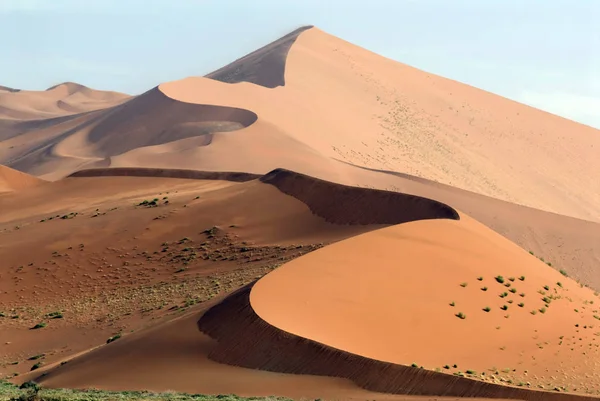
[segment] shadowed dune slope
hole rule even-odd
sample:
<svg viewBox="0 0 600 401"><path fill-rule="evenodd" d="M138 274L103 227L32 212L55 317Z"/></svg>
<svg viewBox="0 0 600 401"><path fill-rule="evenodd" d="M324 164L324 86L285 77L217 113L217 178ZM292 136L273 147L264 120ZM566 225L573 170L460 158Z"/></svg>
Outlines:
<svg viewBox="0 0 600 401"><path fill-rule="evenodd" d="M312 26L306 26L300 28L265 46L213 72L206 75L205 77L226 83L232 83L247 82L269 88L273 88L285 85L285 71L287 55L291 47L300 34L306 30L312 28Z"/></svg>
<svg viewBox="0 0 600 401"><path fill-rule="evenodd" d="M458 213L450 207L439 202L425 198L394 192L374 190L367 190L355 187L339 185L283 169L277 169L260 178L261 181L277 187L280 191L301 201L309 207L313 213L334 224L397 224L417 220L443 218L459 219Z"/></svg>
<svg viewBox="0 0 600 401"><path fill-rule="evenodd" d="M44 182L43 180L37 178L21 172L17 171L5 166L0 165L0 193L7 192L24 189L38 185Z"/></svg>
<svg viewBox="0 0 600 401"><path fill-rule="evenodd" d="M88 169L77 171L68 177L116 177L120 176L139 177L174 178L204 180L222 180L238 182L242 182L254 180L262 176L248 173L232 172L211 172L191 170L173 169L134 168L98 168L94 169Z"/></svg>

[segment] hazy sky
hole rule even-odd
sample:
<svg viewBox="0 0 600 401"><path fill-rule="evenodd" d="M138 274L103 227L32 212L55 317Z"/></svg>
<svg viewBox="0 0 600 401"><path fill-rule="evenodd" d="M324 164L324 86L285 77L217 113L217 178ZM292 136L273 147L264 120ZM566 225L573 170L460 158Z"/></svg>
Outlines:
<svg viewBox="0 0 600 401"><path fill-rule="evenodd" d="M328 32L373 51L424 70L464 82L590 125L600 128L600 0L238 0L0 0L0 85L39 90L64 81L74 81L96 88L138 94L162 82L194 75L203 75L303 25L315 25Z"/></svg>

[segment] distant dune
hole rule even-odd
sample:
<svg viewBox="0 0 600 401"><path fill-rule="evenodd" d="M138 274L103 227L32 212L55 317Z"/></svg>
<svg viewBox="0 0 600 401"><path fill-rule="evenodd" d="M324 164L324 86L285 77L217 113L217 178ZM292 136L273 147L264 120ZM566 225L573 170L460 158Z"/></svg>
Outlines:
<svg viewBox="0 0 600 401"><path fill-rule="evenodd" d="M0 193L14 191L23 189L35 186L40 184L44 182L44 181L37 178L21 172L17 171L5 166L0 165Z"/></svg>
<svg viewBox="0 0 600 401"><path fill-rule="evenodd" d="M5 87L0 87L0 119L32 120L44 119L90 111L110 107L126 100L130 96L120 93L94 90L78 84L67 82L49 88L44 91L37 91L17 90Z"/></svg>

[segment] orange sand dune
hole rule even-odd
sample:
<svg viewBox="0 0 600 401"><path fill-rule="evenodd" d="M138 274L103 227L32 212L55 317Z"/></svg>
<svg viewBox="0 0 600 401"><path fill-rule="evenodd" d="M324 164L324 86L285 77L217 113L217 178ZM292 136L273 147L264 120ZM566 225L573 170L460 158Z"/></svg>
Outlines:
<svg viewBox="0 0 600 401"><path fill-rule="evenodd" d="M543 389L566 388L570 391L598 394L600 390L600 377L597 372L600 355L598 339L598 295L556 272L513 244L463 214L460 221L444 220L418 221L369 233L335 244L289 263L258 281L250 294L251 307L261 319L284 331L350 353L379 361L405 365L413 363L431 370L437 369L451 373L459 371L481 380ZM393 378L386 376L370 385L358 378L367 388L394 391ZM469 391L449 389L436 395L466 395ZM399 383L395 391L407 391L406 383ZM418 391L430 391L424 382ZM472 395L490 396L486 391ZM246 358L261 358L251 353Z"/></svg>
<svg viewBox="0 0 600 401"><path fill-rule="evenodd" d="M251 292L242 290L211 309L198 323L218 344L198 334L194 341L189 327L197 314L134 335L81 356L39 378L45 385L108 388L184 389L188 391L222 392L225 387L247 395L262 394L250 385L244 393L242 381L256 379L266 390L282 395L307 396L335 394L339 397L372 397L341 381L304 382L310 387L295 387L306 378L235 369L213 364L205 358L265 370L344 377L370 390L458 396L478 396L529 399L573 399L496 385L524 382L522 387L531 388L568 385L569 391L593 391L599 380L593 370L597 357L593 313L595 296L590 290L580 287L497 234L463 214L460 221L452 208L439 203L397 193L343 187L279 169L255 181L231 184L201 196L203 207L197 206L191 211L197 220L207 211L221 221L234 221L244 236L268 242L290 237L284 232L292 230L306 238L338 239L368 231L298 258L259 280ZM95 179L110 183L158 179L135 177L73 177L51 185L72 186L93 199L100 196L83 189L90 186L106 191L107 185L93 185ZM186 232L180 228L198 226L187 213L166 224L156 221L149 234L156 241L164 241L164 229ZM191 371L200 372L207 368L215 374L229 370L241 381L216 376L212 381L198 381ZM117 218L134 236L148 223L126 219L127 209ZM458 364L447 372L462 371L469 379L429 371ZM409 222L371 232L380 223ZM399 366L414 363L425 366L425 371ZM184 193L188 193L198 181L189 180ZM31 237L31 232L13 240L17 243ZM339 209L330 206L340 202L348 203ZM467 314L464 320L454 316L460 312ZM504 284L493 278L501 273ZM576 355L586 351L585 360Z"/></svg>
<svg viewBox="0 0 600 401"><path fill-rule="evenodd" d="M442 78L381 57L314 28L299 30L203 78L191 78L164 84L111 110L102 111L90 124L56 132L42 152L39 144L30 149L22 142L18 157L7 150L16 142L0 144L0 162L47 179L57 179L82 168L97 167L140 167L238 171L260 174L282 167L332 181L354 185L370 185L371 181L340 161L366 167L399 171L512 202L583 219L599 221L600 183L590 181L579 172L600 170L600 164L594 150L600 146L598 131L457 82ZM254 123L223 117L222 108L244 110ZM208 121L218 121L219 129L205 127Z"/></svg>
<svg viewBox="0 0 600 401"><path fill-rule="evenodd" d="M5 166L0 166L0 193L13 191L31 187L38 185L44 182L44 181L37 178L21 172L17 171Z"/></svg>
<svg viewBox="0 0 600 401"><path fill-rule="evenodd" d="M130 96L120 93L94 90L75 83L67 82L49 88L45 91L36 91L16 90L4 87L4 90L0 89L0 118L24 120L42 119L85 112L113 106L126 100Z"/></svg>

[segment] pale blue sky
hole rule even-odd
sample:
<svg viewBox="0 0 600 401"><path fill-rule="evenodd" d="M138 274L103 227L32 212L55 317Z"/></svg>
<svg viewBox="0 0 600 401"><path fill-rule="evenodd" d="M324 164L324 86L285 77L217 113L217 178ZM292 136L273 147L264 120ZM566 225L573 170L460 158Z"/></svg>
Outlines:
<svg viewBox="0 0 600 401"><path fill-rule="evenodd" d="M464 82L593 126L600 128L600 0L254 0L0 0L0 84L23 89L43 89L64 81L74 81L96 88L138 94L162 82L207 73L275 39L300 26L310 24L370 50L427 71Z"/></svg>

